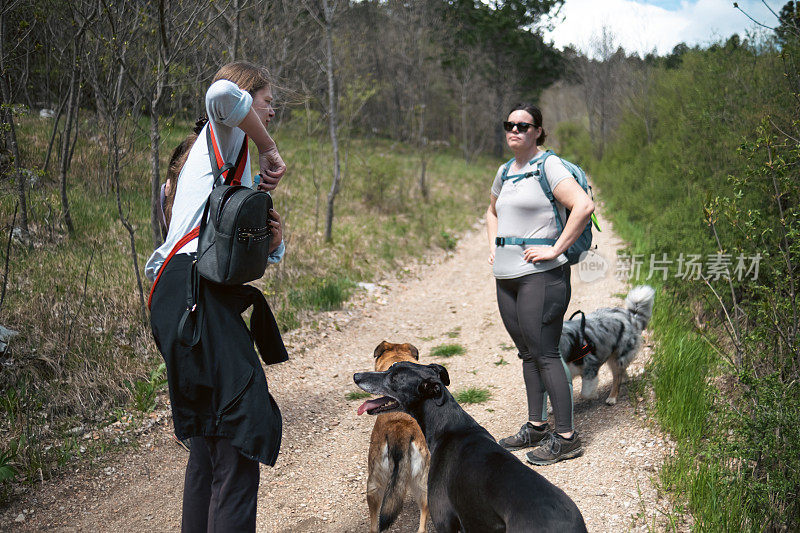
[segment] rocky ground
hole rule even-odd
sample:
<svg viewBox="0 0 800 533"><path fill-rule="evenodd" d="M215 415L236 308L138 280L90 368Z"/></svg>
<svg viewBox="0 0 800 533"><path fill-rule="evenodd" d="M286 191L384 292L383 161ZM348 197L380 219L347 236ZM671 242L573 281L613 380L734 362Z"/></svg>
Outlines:
<svg viewBox="0 0 800 533"><path fill-rule="evenodd" d="M373 418L355 415L360 400L346 400L346 394L357 390L351 379L354 372L371 369L373 349L383 340L412 343L419 348L422 363L445 362L451 378L451 392L471 386L489 389L491 400L464 408L498 439L515 432L527 417L521 367L498 314L483 225L477 224L460 239L457 249L409 266L393 279L363 288L342 310L321 315L315 328L302 328L286 335L291 361L265 369L271 391L283 412L284 427L282 451L275 468L262 467L257 530L267 532L367 532L366 459ZM0 521L0 528L18 531L174 531L179 529L184 466L189 455L172 440L168 410L153 414L152 428L139 439L140 447L114 456L97 469L79 469L40 487L7 509ZM652 480L671 446L647 422L642 398L630 398L625 385L618 404L609 408L603 401L610 388L610 372L601 370L600 401L579 400L580 379L575 379L575 421L586 451L582 457L536 470L563 489L579 505L590 532L661 530L668 503L660 499ZM620 305L628 288L614 276L614 258L621 243L614 235L610 222L600 219L604 232L595 235L599 252L609 263L594 274L573 270L573 296L568 312ZM392 531L416 531L418 514L410 500ZM430 356L432 348L445 342L464 346L465 354L444 359ZM629 369L630 376L640 375L651 351L646 332L644 347Z"/></svg>

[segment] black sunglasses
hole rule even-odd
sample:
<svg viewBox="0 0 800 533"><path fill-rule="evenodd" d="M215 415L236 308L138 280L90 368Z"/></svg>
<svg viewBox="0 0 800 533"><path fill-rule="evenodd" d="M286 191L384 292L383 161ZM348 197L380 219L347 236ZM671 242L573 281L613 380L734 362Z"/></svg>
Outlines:
<svg viewBox="0 0 800 533"><path fill-rule="evenodd" d="M528 128L535 125L525 122L521 122L513 123L515 122L503 121L503 127L506 132L511 132L515 126L520 133L524 133L527 132Z"/></svg>

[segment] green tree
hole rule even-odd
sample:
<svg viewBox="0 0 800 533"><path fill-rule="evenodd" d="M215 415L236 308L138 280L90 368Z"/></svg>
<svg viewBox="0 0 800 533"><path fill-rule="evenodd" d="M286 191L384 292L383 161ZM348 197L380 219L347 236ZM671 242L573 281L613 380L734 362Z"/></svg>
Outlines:
<svg viewBox="0 0 800 533"><path fill-rule="evenodd" d="M782 45L788 42L796 42L800 36L800 2L788 1L782 8L778 16L779 24L775 31L779 41Z"/></svg>
<svg viewBox="0 0 800 533"><path fill-rule="evenodd" d="M483 70L483 75L490 83L492 91L490 104L493 108L497 117L497 125L493 128L494 152L498 157L502 155L504 136L499 124L512 97L523 98L533 98L545 87L560 77L564 69L560 53L544 41L538 30L543 16L555 12L562 5L562 0L511 0L486 3L479 0L451 0L444 3L444 21L454 28L449 37L451 46L444 47L449 57L447 62L456 73L468 68L477 53L487 59L480 63Z"/></svg>

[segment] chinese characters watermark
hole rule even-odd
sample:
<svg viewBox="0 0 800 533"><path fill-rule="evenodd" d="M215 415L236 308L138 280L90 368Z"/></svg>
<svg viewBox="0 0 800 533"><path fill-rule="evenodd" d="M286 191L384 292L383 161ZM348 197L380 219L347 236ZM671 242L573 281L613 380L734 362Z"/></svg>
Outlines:
<svg viewBox="0 0 800 533"><path fill-rule="evenodd" d="M744 254L734 255L725 253L697 254L680 253L677 257L669 257L667 253L646 255L642 254L618 254L613 274L616 279L626 281L632 278L649 280L658 279L665 281L670 278L677 278L685 280L705 280L712 281L736 279L740 281L748 278L757 281L762 257L760 253L750 256ZM583 282L590 283L605 277L611 268L609 261L596 251L590 251L585 253L577 268L579 277Z"/></svg>

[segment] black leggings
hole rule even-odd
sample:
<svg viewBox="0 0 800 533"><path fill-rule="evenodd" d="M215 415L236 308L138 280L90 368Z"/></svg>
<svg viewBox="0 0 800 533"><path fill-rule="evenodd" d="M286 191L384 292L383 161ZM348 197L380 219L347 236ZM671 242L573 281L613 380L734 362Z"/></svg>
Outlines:
<svg viewBox="0 0 800 533"><path fill-rule="evenodd" d="M529 274L518 278L496 280L498 305L503 322L518 350L523 363L523 374L527 395L529 420L536 423L547 421L546 407L548 393L551 400L555 417L555 430L559 433L567 433L573 430L572 392L566 369L559 353L559 342L562 330L564 316L571 296L570 273L569 264L548 271Z"/></svg>

